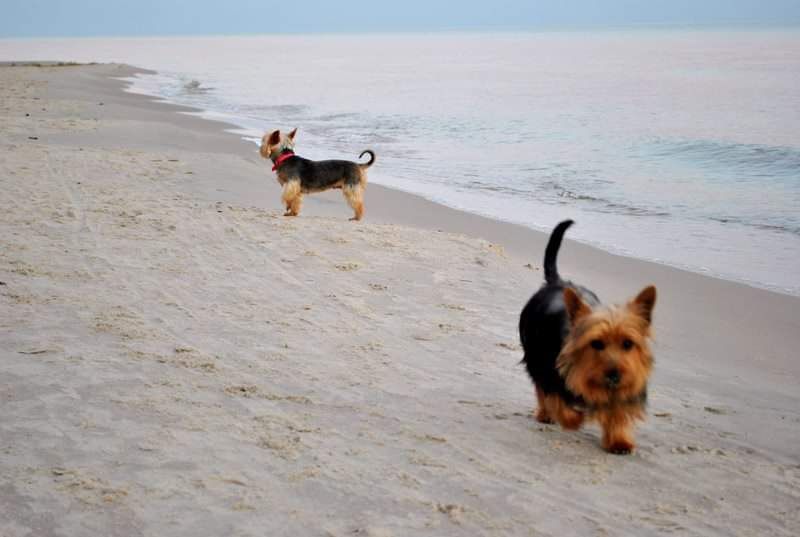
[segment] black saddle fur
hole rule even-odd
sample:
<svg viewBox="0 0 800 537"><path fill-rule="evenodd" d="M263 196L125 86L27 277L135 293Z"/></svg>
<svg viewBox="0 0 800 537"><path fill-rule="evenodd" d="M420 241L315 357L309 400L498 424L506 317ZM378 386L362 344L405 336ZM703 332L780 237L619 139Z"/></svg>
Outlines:
<svg viewBox="0 0 800 537"><path fill-rule="evenodd" d="M521 343L525 353L522 360L534 384L546 394L557 394L568 404L575 406L583 406L582 398L568 390L563 379L556 368L556 362L570 329L570 323L563 299L563 291L565 287L570 287L578 292L584 302L592 308L600 304L598 297L590 290L571 282L562 280L557 270L556 259L565 232L574 223L571 219L558 224L551 235L546 248L544 261L545 283L531 298L521 312L519 327Z"/></svg>

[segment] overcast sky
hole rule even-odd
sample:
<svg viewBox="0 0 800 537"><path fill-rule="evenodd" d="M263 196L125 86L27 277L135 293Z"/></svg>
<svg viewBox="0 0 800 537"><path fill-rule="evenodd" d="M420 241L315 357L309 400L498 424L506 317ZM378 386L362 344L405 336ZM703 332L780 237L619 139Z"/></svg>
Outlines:
<svg viewBox="0 0 800 537"><path fill-rule="evenodd" d="M0 0L0 37L222 34L460 30L503 30L547 28L604 27L643 25L787 24L800 25L800 0L448 0L278 0Z"/></svg>

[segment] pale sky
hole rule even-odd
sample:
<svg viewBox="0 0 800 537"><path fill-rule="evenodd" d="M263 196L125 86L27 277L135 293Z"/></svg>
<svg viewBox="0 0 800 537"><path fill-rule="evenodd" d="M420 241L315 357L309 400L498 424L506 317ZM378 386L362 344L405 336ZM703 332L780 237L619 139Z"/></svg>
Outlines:
<svg viewBox="0 0 800 537"><path fill-rule="evenodd" d="M258 34L279 33L423 31L448 30L518 30L548 28L620 27L644 25L732 25L765 24L800 25L800 0L451 0L227 0L0 0L0 37L181 35L194 34Z"/></svg>

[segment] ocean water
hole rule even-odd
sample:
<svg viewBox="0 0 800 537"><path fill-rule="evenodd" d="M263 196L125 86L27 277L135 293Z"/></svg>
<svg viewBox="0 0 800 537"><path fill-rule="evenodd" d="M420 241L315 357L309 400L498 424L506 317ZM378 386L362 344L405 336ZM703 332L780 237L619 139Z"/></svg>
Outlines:
<svg viewBox="0 0 800 537"><path fill-rule="evenodd" d="M454 207L546 231L568 216L578 222L569 237L621 254L651 260L800 296L800 29L652 30L494 34L423 34L0 40L0 60L42 59L128 63L158 71L132 80L132 90L202 109L205 116L235 123L241 136L256 142L265 130L298 128L297 152L310 158L355 158L365 148L375 149L379 159L370 176L370 181L412 192Z"/></svg>

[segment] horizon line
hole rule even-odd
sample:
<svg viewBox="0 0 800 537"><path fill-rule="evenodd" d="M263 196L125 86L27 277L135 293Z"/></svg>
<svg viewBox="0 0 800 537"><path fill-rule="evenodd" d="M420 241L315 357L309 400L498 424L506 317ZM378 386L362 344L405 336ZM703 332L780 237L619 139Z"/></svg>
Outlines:
<svg viewBox="0 0 800 537"><path fill-rule="evenodd" d="M183 32L165 33L67 34L0 35L0 40L23 39L82 39L105 38L233 37L276 36L327 36L350 35L368 36L383 35L454 34L512 34L564 32L603 32L627 30L711 30L715 29L742 30L775 29L800 30L800 19L791 21L781 20L739 20L708 22L650 22L615 24L549 24L514 27L473 27L413 29L398 29L378 31L346 30L342 31L324 30L261 32L203 32L197 33Z"/></svg>

